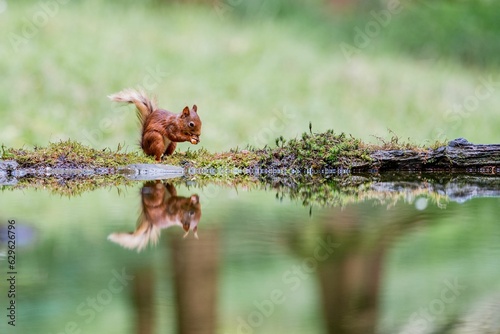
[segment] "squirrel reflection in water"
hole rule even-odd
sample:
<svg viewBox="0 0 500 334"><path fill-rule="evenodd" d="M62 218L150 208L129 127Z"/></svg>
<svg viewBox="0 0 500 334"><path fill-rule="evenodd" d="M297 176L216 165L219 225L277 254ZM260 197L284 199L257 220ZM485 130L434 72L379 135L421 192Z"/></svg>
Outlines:
<svg viewBox="0 0 500 334"><path fill-rule="evenodd" d="M198 194L194 194L189 197L178 196L175 187L171 184L158 181L151 181L145 183L141 190L142 206L142 210L137 223L137 227L135 231L130 233L113 233L108 236L108 239L128 249L135 249L139 252L146 247L149 242L156 244L160 235L161 229L165 229L175 226L181 226L185 232L184 237L188 235L189 231L193 231L195 238L198 238L197 231L197 226L201 216L201 207Z"/></svg>

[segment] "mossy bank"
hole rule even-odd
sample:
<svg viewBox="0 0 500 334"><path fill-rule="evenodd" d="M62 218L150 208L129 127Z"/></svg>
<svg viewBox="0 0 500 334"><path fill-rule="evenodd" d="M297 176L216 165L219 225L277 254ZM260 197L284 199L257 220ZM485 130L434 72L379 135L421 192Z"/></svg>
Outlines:
<svg viewBox="0 0 500 334"><path fill-rule="evenodd" d="M275 140L276 147L255 148L250 146L243 148L234 148L227 152L211 153L205 149L180 151L164 158L162 164L184 167L188 171L201 171L205 170L220 171L233 169L256 170L270 170L296 174L316 172L377 172L393 170L417 170L430 171L447 169L467 172L487 168L494 174L500 166L500 145L475 145L462 138L451 141L446 144L437 142L430 147L423 147L401 142L395 135L388 141L380 140L380 144L368 144L345 133L335 134L332 129L322 133L313 133L310 126L309 132L305 132L298 138L286 139L281 136ZM17 163L17 167L34 172L48 171L54 169L88 170L101 174L114 174L117 168L132 164L155 164L154 158L146 156L141 152L121 152L124 148L97 150L73 141L62 141L57 143L52 143L45 147L36 147L32 150L8 148L2 147L2 160L12 160Z"/></svg>
<svg viewBox="0 0 500 334"><path fill-rule="evenodd" d="M227 152L217 153L211 153L205 149L181 151L177 151L171 156L164 157L162 164L176 165L191 169L202 169L263 168L286 169L290 170L338 168L348 169L371 161L370 155L370 147L359 140L344 134L336 134L330 130L324 133L305 133L299 138L287 140L282 137L276 139L276 147L252 148L254 147L234 148ZM12 160L17 162L19 168L37 170L44 169L89 169L98 170L107 169L111 172L118 167L134 164L155 164L154 159L139 152L122 152L123 148L97 150L73 141L63 141L56 143L52 143L45 147L36 147L32 149L18 149L2 147L2 160Z"/></svg>
<svg viewBox="0 0 500 334"><path fill-rule="evenodd" d="M371 184L392 171L412 171L406 176L399 175L394 180L421 178L427 171L435 174L424 177L428 183L459 176L457 172L473 175L481 174L481 180L487 178L487 191L497 190L500 173L500 145L474 145L463 139L452 140L446 144L438 143L426 148L400 142L396 135L387 141L381 139L378 145L368 144L343 133L335 134L332 130L322 133L314 133L310 130L299 137L287 140L282 137L277 138L275 147L233 149L228 152L211 153L204 149L179 151L163 160L162 165L175 165L184 177L171 182L191 184L202 187L208 183L213 183L251 188L258 187L271 187L283 196L299 199L304 203L341 204L367 196L366 189L371 189ZM147 157L141 151L121 152L124 148L97 150L72 141L61 141L41 148L25 149L2 148L0 164L0 184L5 189L28 188L47 189L59 194L71 196L102 187L132 184L141 178L132 178L122 172L130 166L148 166L152 169L158 166L152 157ZM382 197L387 197L387 191L382 191ZM376 190L371 196L377 198ZM474 187L479 187L474 180ZM480 184L482 190L486 185Z"/></svg>

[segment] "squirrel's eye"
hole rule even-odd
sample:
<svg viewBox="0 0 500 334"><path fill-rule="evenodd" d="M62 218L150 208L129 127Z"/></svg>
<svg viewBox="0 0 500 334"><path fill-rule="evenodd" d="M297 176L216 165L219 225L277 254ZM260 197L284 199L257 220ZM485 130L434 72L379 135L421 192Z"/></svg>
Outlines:
<svg viewBox="0 0 500 334"><path fill-rule="evenodd" d="M195 126L194 122L189 122L189 127L193 128Z"/></svg>

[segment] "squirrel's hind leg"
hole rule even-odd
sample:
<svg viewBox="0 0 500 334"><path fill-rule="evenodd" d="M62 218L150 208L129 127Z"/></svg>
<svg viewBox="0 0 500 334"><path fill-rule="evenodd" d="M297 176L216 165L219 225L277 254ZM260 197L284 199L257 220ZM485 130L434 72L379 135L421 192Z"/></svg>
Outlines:
<svg viewBox="0 0 500 334"><path fill-rule="evenodd" d="M153 131L151 132L147 132L143 134L142 143L142 149L147 155L151 155L155 156L156 161L159 162L161 161L161 158L166 149L164 144L163 137L159 132Z"/></svg>

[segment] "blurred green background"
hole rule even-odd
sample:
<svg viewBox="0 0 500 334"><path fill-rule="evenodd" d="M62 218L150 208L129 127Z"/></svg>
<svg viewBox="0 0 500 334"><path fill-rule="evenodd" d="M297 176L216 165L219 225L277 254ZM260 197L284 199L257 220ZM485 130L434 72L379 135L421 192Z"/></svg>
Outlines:
<svg viewBox="0 0 500 334"><path fill-rule="evenodd" d="M201 146L215 152L248 145L260 147L272 143L277 136L294 137L306 130L310 120L316 132L332 128L372 142L376 136L389 137L388 128L404 139L423 144L440 140L464 137L473 142L496 142L500 126L499 62L500 38L499 3L494 1L418 1L306 0L114 1L16 1L0 0L0 28L2 39L0 50L0 143L10 147L30 147L69 138L97 148L115 147L124 143L128 150L138 150L139 129L132 107L120 107L110 102L105 96L127 87L142 88L158 96L161 107L178 112L186 105L197 104L204 125ZM180 148L184 150L191 145L183 143Z"/></svg>

